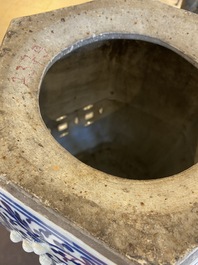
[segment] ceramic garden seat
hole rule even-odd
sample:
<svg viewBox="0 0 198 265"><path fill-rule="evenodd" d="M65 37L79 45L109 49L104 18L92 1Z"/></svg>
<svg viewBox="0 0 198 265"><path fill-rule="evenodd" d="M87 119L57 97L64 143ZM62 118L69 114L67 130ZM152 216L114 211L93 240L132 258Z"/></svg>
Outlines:
<svg viewBox="0 0 198 265"><path fill-rule="evenodd" d="M198 173L197 157L198 74L198 18L196 14L174 8L155 1L127 0L114 1L98 0L86 4L13 20L10 25L0 50L0 197L0 222L10 230L10 237L13 242L22 242L23 250L38 253L41 264L97 265L156 264L195 264L198 257Z"/></svg>

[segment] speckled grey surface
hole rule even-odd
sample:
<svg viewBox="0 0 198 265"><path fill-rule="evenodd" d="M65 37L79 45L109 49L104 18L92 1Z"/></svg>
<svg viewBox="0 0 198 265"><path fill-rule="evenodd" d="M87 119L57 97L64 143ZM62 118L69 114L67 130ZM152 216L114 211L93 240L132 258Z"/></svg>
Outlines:
<svg viewBox="0 0 198 265"><path fill-rule="evenodd" d="M38 104L38 96L40 83L47 68L64 55L72 51L75 45L79 47L83 41L90 42L95 38L104 38L106 33L118 33L127 34L136 39L147 40L170 48L181 55L196 67L198 66L198 18L196 14L170 7L154 1L130 0L112 1L103 0L72 8L64 9L44 14L14 20L11 25L4 40L0 55L0 111L1 115L0 140L0 154L1 158L0 173L3 177L1 185L6 188L8 182L17 185L18 189L16 196L20 196L21 190L27 193L31 198L35 197L39 199L41 208L47 207L59 213L65 221L69 221L90 235L90 242L93 236L101 246L107 246L126 259L126 263L135 264L173 264L187 252L197 246L198 224L197 220L198 204L198 187L197 183L198 169L197 165L172 177L147 181L139 181L118 178L93 169L80 162L55 142L41 120ZM47 217L51 220L53 215L49 213ZM22 202L29 203L25 196ZM59 225L59 219L54 222Z"/></svg>

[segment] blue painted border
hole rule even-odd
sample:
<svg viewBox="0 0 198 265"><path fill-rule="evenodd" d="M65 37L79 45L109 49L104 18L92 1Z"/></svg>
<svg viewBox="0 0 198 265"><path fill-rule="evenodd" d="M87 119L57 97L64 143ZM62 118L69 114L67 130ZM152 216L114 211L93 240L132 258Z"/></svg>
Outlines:
<svg viewBox="0 0 198 265"><path fill-rule="evenodd" d="M77 253L78 252L81 256L86 258L85 262L83 259L84 264L97 265L108 265L112 264L113 265L114 263L110 261L108 263L101 260L103 258L99 259L79 245L79 243L85 245L86 248L86 244L82 242L82 241L71 234L73 241L66 236L61 233L47 224L47 222L51 222L46 219L46 223L37 217L39 214L35 212L35 215L26 210L27 206L23 205L20 201L8 193L9 197L2 192L0 190L0 198L2 202L6 202L9 206L11 206L15 209L17 213L21 213L22 214L27 218L31 220L31 222L33 222L46 231L46 230L49 232L58 239L64 243L64 242L73 250ZM1 205L0 208L0 212L1 214L3 208ZM72 263L77 265L80 264L74 261ZM4 215L4 216L7 220L10 217ZM92 251L91 247L87 246L88 249L89 247L91 252ZM69 237L69 232L65 231L68 235ZM42 220L46 218L42 216ZM103 256L102 255L98 253L99 256ZM52 223L52 225L56 226L56 225ZM93 252L97 252L94 249ZM104 257L104 260L108 259ZM34 213L32 209L30 210ZM63 246L63 250L64 252L64 248ZM73 257L75 258L75 254ZM82 262L80 265L83 264ZM21 205L18 204L20 203ZM87 259L87 264L86 262Z"/></svg>

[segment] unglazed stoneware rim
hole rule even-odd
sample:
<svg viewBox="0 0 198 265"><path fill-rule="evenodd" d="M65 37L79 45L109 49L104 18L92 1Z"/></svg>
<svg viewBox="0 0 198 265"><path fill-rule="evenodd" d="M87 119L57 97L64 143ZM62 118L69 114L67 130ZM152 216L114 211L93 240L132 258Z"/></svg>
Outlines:
<svg viewBox="0 0 198 265"><path fill-rule="evenodd" d="M146 181L141 181L122 179L100 172L80 162L60 146L50 135L41 118L38 105L39 89L44 75L49 67L60 58L82 44L117 35L117 36L153 42L171 49L179 54L198 68L198 19L196 15L185 11L176 9L155 1L142 1L136 0L124 1L109 1L101 0L74 7L13 20L4 39L1 49L0 80L1 93L0 98L1 128L0 132L1 158L1 194L10 185L16 187L15 197L22 192L21 203L29 207L29 201L27 197L38 199L37 203L41 205L37 213L43 215L47 208L51 209L45 216L51 221L51 211L54 211L72 224L76 230L86 234L90 240L89 247L96 238L97 244L93 243L93 249L101 253L110 260L106 264L159 264L168 263L173 264L190 251L196 247L196 240L195 236L197 232L196 219L198 186L197 181L197 164L177 175L161 179ZM158 252L155 251L156 235L160 230L163 236L158 239ZM136 244L131 243L130 234L135 234ZM171 231L166 227L167 223L171 224ZM53 221L56 225L60 225L58 221Z"/></svg>

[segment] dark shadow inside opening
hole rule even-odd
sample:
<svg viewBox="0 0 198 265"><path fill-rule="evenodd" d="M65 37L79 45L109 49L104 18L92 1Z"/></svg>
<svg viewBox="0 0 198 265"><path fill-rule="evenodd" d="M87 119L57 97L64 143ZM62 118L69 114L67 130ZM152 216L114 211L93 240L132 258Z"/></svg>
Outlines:
<svg viewBox="0 0 198 265"><path fill-rule="evenodd" d="M197 146L198 126L197 118L198 112L198 74L197 69L179 55L164 47L149 42L126 39L111 39L93 42L76 49L53 64L44 77L41 87L39 100L41 114L46 125L55 139L67 150L81 161L95 168L110 174L131 179L151 179L160 178L178 173L188 168L197 162L198 158Z"/></svg>

